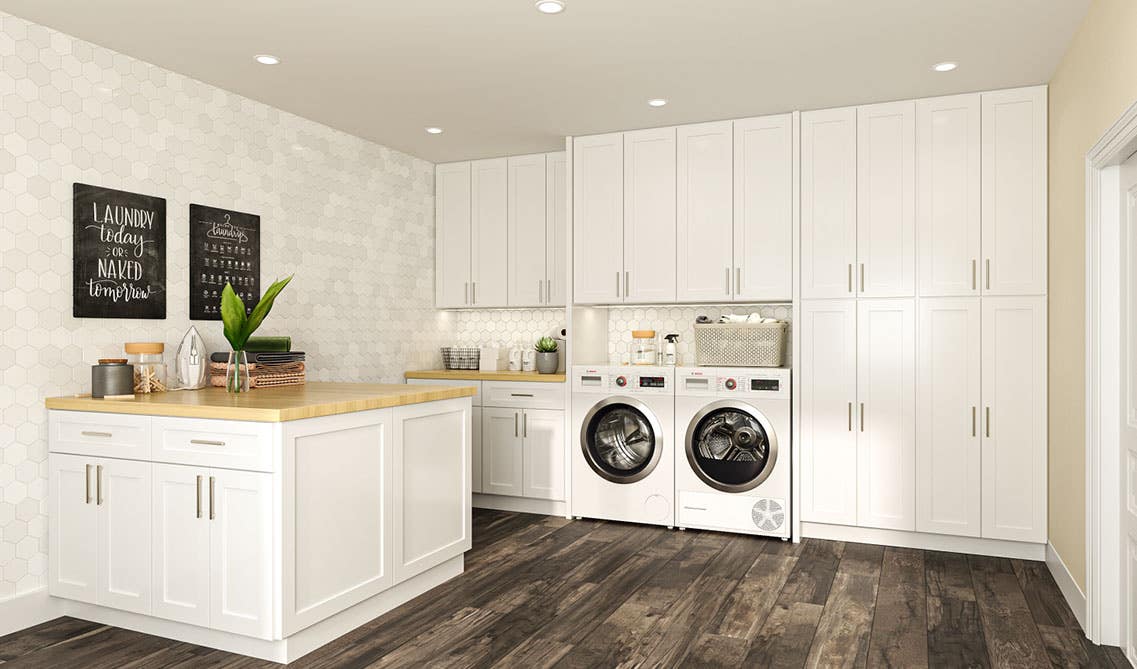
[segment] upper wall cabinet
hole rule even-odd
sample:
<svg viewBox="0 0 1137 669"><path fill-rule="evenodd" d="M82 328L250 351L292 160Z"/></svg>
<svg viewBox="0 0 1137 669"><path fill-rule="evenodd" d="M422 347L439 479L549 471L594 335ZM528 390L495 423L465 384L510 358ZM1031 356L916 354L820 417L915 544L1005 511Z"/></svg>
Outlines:
<svg viewBox="0 0 1137 669"><path fill-rule="evenodd" d="M624 139L623 301L639 303L668 303L676 300L676 128L660 128L624 133ZM590 240L584 239L590 253L594 247Z"/></svg>
<svg viewBox="0 0 1137 669"><path fill-rule="evenodd" d="M574 140L573 161L573 196L574 296L578 303L612 303L621 301L623 296L624 184L623 133L578 137Z"/></svg>
<svg viewBox="0 0 1137 669"><path fill-rule="evenodd" d="M546 249L548 240L546 194L547 183L546 172L546 158L544 154L508 157L508 302L512 305L529 305L544 304L548 282Z"/></svg>
<svg viewBox="0 0 1137 669"><path fill-rule="evenodd" d="M982 211L983 293L993 295L1043 295L1047 288L1047 105L1046 88L1041 86L986 93L982 93Z"/></svg>
<svg viewBox="0 0 1137 669"><path fill-rule="evenodd" d="M546 223L547 227L546 260L547 286L545 296L547 306L564 306L566 302L566 288L568 273L566 254L568 233L567 210L567 196L568 190L567 163L565 151L546 154Z"/></svg>
<svg viewBox="0 0 1137 669"><path fill-rule="evenodd" d="M473 242L473 253L471 263L471 305L485 307L499 307L508 305L508 276L507 253L508 234L507 221L507 158L499 158L471 162L471 177L472 205L471 226Z"/></svg>
<svg viewBox="0 0 1137 669"><path fill-rule="evenodd" d="M854 295L853 269L857 259L857 109L852 107L802 113L801 119L801 139L802 145L801 180L801 293L804 298L846 297Z"/></svg>
<svg viewBox="0 0 1137 669"><path fill-rule="evenodd" d="M917 211L919 291L921 296L963 296L979 294L978 266L981 252L980 140L981 136L980 94L969 94L920 100L916 102L916 131L918 179Z"/></svg>
<svg viewBox="0 0 1137 669"><path fill-rule="evenodd" d="M857 218L856 222L857 294L866 297L906 297L915 295L915 104L910 101L863 106L857 109Z"/></svg>
<svg viewBox="0 0 1137 669"><path fill-rule="evenodd" d="M678 181L676 206L678 221L677 296L680 301L720 301L732 299L735 288L733 265L733 122L727 121L678 127Z"/></svg>
<svg viewBox="0 0 1137 669"><path fill-rule="evenodd" d="M733 155L734 205L733 244L735 281L734 300L759 301L788 300L792 299L794 141L793 114L738 120L733 123L734 150Z"/></svg>
<svg viewBox="0 0 1137 669"><path fill-rule="evenodd" d="M440 308L470 307L471 229L470 225L471 205L470 162L457 163L438 165L436 169L436 240L435 244L436 258L436 306Z"/></svg>

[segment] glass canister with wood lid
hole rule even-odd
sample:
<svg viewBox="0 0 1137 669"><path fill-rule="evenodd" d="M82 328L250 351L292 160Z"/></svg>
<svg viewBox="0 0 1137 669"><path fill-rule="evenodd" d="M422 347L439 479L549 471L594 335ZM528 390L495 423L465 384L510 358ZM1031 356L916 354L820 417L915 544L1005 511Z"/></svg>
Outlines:
<svg viewBox="0 0 1137 669"><path fill-rule="evenodd" d="M167 371L164 359L164 344L160 342L133 342L124 344L124 350L128 355L134 368L134 393L166 392L167 388Z"/></svg>

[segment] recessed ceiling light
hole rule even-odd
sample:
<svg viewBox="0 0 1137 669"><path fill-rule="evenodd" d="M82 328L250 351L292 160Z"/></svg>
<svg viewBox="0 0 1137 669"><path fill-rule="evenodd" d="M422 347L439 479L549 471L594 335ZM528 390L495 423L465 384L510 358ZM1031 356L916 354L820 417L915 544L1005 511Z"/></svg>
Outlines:
<svg viewBox="0 0 1137 669"><path fill-rule="evenodd" d="M275 56L268 54L260 54L255 56L255 60L259 63L265 65L275 65L281 62L279 58Z"/></svg>
<svg viewBox="0 0 1137 669"><path fill-rule="evenodd" d="M439 127L430 126L425 128L425 131L430 134L437 135L442 133L443 129Z"/></svg>
<svg viewBox="0 0 1137 669"><path fill-rule="evenodd" d="M662 98L652 98L647 101L648 105L652 107L662 107L667 104L667 100Z"/></svg>
<svg viewBox="0 0 1137 669"><path fill-rule="evenodd" d="M953 62L941 62L934 65L933 68L936 72L948 72L953 70L957 68L957 63Z"/></svg>
<svg viewBox="0 0 1137 669"><path fill-rule="evenodd" d="M537 0L535 5L537 10L542 13L549 14L557 14L563 12L565 9L565 4L564 0Z"/></svg>

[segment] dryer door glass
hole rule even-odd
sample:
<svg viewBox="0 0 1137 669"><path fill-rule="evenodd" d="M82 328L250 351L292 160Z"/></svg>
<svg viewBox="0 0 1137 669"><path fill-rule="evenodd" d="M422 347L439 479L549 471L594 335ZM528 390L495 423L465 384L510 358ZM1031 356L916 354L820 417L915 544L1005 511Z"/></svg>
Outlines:
<svg viewBox="0 0 1137 669"><path fill-rule="evenodd" d="M638 408L625 404L615 403L601 408L594 413L585 429L584 449L590 465L598 474L611 481L625 483L641 479L648 473L657 460L656 453L659 446L657 436L650 420Z"/></svg>
<svg viewBox="0 0 1137 669"><path fill-rule="evenodd" d="M704 414L691 431L686 446L688 461L702 480L712 487L723 491L736 492L752 489L768 477L777 453L772 449L770 436L760 420L752 413L738 407L721 407Z"/></svg>

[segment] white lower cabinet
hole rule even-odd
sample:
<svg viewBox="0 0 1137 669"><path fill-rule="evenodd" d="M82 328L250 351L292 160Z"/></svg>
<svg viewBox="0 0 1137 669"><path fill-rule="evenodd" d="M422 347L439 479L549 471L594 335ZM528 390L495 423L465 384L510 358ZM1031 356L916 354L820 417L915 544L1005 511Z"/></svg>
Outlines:
<svg viewBox="0 0 1137 669"><path fill-rule="evenodd" d="M208 494L208 469L181 465L155 464L153 474L153 616L209 627L210 599L210 528Z"/></svg>
<svg viewBox="0 0 1137 669"><path fill-rule="evenodd" d="M482 465L483 459L482 437L483 423L483 408L474 406L471 411L472 421L472 427L471 440L472 444L471 467L472 493L483 493L483 469Z"/></svg>
<svg viewBox="0 0 1137 669"><path fill-rule="evenodd" d="M51 524L49 534L49 582L51 595L92 603L96 601L98 522L97 518L99 509L94 503L93 458L71 455L52 454L49 458L49 479Z"/></svg>
<svg viewBox="0 0 1137 669"><path fill-rule="evenodd" d="M483 459L482 464L483 492L489 494L521 496L523 492L522 482L523 470L523 440L521 436L521 410L495 407L483 407Z"/></svg>
<svg viewBox="0 0 1137 669"><path fill-rule="evenodd" d="M565 498L564 475L564 414L563 410L484 407L483 412L483 493L559 501Z"/></svg>

